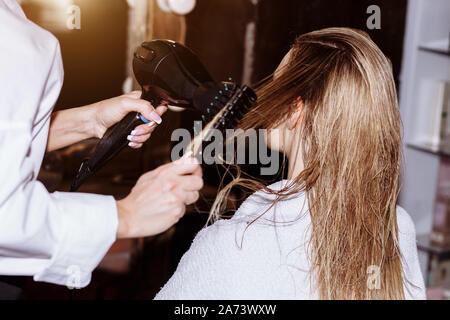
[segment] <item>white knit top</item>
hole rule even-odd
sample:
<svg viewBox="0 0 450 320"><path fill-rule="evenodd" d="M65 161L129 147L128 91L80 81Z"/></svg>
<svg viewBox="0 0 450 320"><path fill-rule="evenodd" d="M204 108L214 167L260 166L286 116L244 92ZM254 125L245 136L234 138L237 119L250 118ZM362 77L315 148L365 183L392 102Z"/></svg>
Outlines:
<svg viewBox="0 0 450 320"><path fill-rule="evenodd" d="M310 217L308 211L307 199L303 192L294 197L280 202L252 224L249 224L268 208L275 196L259 191L249 197L240 207L230 220L221 220L199 232L188 251L184 254L174 274L154 299L217 299L221 300L238 299L317 299L317 294L310 281L310 261L306 246L310 233ZM416 244L415 227L410 217L404 209L397 206L397 216L400 247L402 255L402 265L406 280L404 286L406 299L426 299L424 281L420 270ZM289 180L282 180L268 187L279 191Z"/></svg>

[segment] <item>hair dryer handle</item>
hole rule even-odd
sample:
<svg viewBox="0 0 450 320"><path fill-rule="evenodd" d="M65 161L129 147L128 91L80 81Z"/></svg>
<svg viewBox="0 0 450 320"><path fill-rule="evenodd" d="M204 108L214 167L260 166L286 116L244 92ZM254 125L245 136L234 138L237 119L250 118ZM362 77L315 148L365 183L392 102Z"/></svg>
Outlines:
<svg viewBox="0 0 450 320"><path fill-rule="evenodd" d="M155 108L161 104L162 100L157 94L155 94L149 90L147 90L143 88L142 91L141 98L139 99L145 100L151 103L151 105ZM139 116L144 123L148 123L151 121L147 119L143 116L141 115Z"/></svg>
<svg viewBox="0 0 450 320"><path fill-rule="evenodd" d="M71 191L77 190L81 184L101 168L110 160L118 154L122 149L128 145L127 137L135 127L144 123L145 123L144 119L138 112L131 112L118 123L108 129L100 141L99 141L91 158L83 162L71 186Z"/></svg>

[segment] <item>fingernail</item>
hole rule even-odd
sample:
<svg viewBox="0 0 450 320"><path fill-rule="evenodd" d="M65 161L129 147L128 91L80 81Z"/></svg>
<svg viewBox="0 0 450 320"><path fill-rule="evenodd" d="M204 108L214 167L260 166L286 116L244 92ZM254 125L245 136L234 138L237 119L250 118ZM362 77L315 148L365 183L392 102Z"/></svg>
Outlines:
<svg viewBox="0 0 450 320"><path fill-rule="evenodd" d="M148 125L150 128L154 126L156 123L154 121L150 121L152 122L148 123Z"/></svg>
<svg viewBox="0 0 450 320"><path fill-rule="evenodd" d="M181 158L181 163L186 164L196 164L198 163L196 158L194 157L193 156L193 152L191 151L187 153Z"/></svg>
<svg viewBox="0 0 450 320"><path fill-rule="evenodd" d="M127 138L127 140L134 142L138 142L139 137L133 136L134 135L129 135Z"/></svg>
<svg viewBox="0 0 450 320"><path fill-rule="evenodd" d="M191 149L190 151L189 151L182 156L183 160L184 159L188 158L192 156L193 152Z"/></svg>
<svg viewBox="0 0 450 320"><path fill-rule="evenodd" d="M145 133L146 132L142 129L135 129L137 130L133 130L131 133L131 135L141 135Z"/></svg>
<svg viewBox="0 0 450 320"><path fill-rule="evenodd" d="M150 118L156 122L157 124L161 124L162 123L162 119L156 111L154 111L150 114Z"/></svg>
<svg viewBox="0 0 450 320"><path fill-rule="evenodd" d="M131 142L127 145L129 146L132 147L136 147L139 145L137 143Z"/></svg>

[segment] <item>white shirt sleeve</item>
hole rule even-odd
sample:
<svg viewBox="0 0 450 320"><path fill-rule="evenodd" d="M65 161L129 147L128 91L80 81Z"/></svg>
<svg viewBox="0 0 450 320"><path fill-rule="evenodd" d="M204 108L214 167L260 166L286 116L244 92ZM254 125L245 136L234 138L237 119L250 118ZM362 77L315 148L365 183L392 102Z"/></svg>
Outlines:
<svg viewBox="0 0 450 320"><path fill-rule="evenodd" d="M50 194L36 178L46 147L51 112L59 94L62 85L63 75L59 44L52 35L28 21L10 0L0 0L0 83L0 275L33 275L35 280L76 287L83 287L89 284L92 272L115 240L118 223L117 210L113 197L87 194L65 193L57 193Z"/></svg>

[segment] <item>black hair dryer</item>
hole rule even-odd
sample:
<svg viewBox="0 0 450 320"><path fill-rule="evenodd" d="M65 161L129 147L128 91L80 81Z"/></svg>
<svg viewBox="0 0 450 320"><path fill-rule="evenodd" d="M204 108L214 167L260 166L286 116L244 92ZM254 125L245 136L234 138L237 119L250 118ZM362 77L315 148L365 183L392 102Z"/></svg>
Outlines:
<svg viewBox="0 0 450 320"><path fill-rule="evenodd" d="M240 87L233 82L215 82L197 57L191 50L180 44L169 40L156 40L149 42L144 42L134 53L133 68L135 76L142 89L142 98L152 103L155 107L164 102L170 105L193 109L201 112L203 121L208 122L213 119L216 113L226 105ZM129 114L117 124L107 130L104 136L98 143L92 157L83 161L71 186L71 191L75 191L91 176L128 145L127 137L136 126L149 122L141 114L134 112Z"/></svg>

